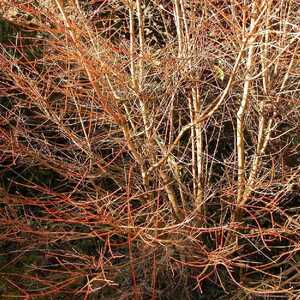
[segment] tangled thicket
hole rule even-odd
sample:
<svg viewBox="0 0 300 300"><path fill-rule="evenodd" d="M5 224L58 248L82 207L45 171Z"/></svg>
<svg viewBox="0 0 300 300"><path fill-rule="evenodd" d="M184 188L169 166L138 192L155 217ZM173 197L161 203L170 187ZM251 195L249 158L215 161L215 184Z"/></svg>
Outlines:
<svg viewBox="0 0 300 300"><path fill-rule="evenodd" d="M299 1L183 0L33 1L1 0L1 4L0 113L0 291L2 298L45 299L143 299L275 299L296 299L300 292L300 195L300 102Z"/></svg>

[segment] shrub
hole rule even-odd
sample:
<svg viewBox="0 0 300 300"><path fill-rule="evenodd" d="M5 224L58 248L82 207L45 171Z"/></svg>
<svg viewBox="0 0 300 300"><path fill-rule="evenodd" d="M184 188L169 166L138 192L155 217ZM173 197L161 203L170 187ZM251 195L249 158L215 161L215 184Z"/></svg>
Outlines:
<svg viewBox="0 0 300 300"><path fill-rule="evenodd" d="M1 42L1 141L1 243L0 255L2 283L0 289L4 298L16 297L26 299L71 299L176 299L273 299L279 297L296 297L300 290L299 228L299 115L299 28L296 1L126 1L22 1L3 0L1 26L9 33Z"/></svg>

